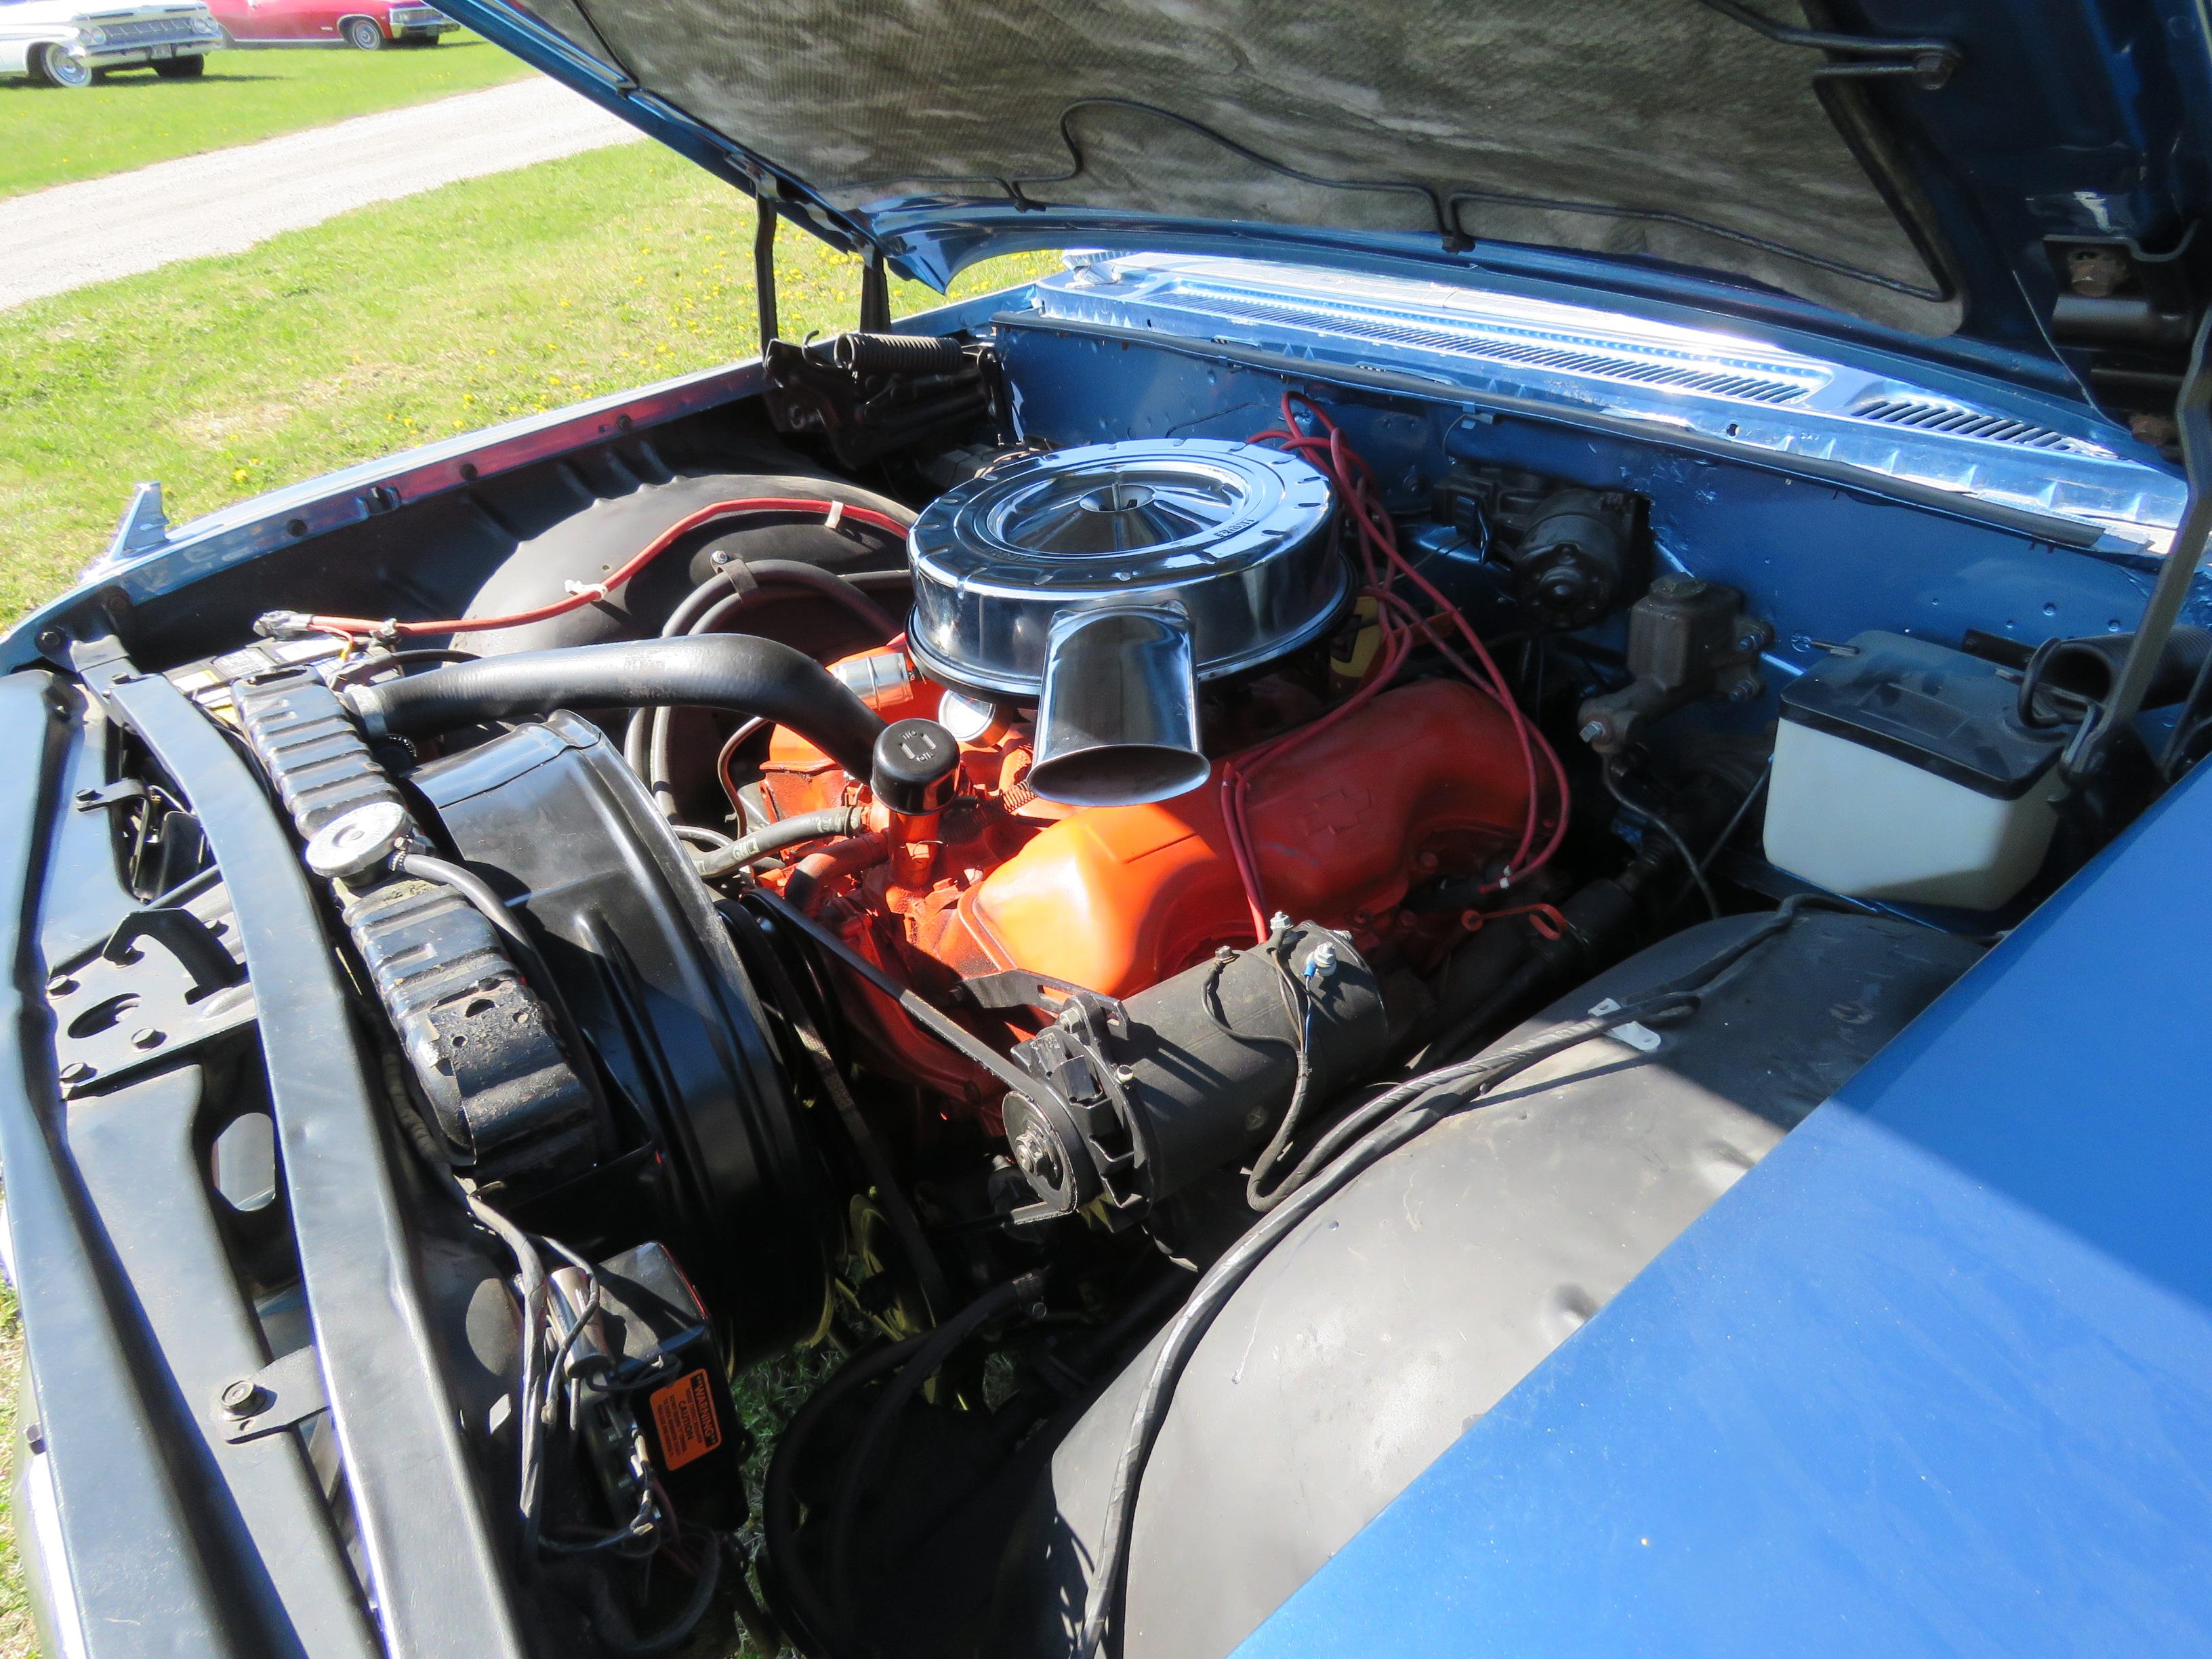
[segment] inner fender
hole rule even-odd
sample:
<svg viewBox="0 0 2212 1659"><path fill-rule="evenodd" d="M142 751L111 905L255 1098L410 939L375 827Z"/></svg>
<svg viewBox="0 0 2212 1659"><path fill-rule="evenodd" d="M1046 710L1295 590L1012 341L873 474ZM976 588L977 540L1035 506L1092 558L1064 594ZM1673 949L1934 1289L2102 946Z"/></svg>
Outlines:
<svg viewBox="0 0 2212 1659"><path fill-rule="evenodd" d="M716 501L755 496L837 499L909 522L914 515L903 504L842 481L800 474L710 473L684 476L595 501L521 544L486 580L466 610L470 617L514 614L562 597L567 583L593 584L674 525ZM746 559L792 559L839 574L904 568L903 550L872 530L787 520L703 527L690 544L672 548L627 585L599 602L539 623L470 635L463 643L480 655L503 654L653 635L685 595L711 575L717 550ZM819 642L823 649L876 643L831 613L836 635ZM817 641L793 640L811 651Z"/></svg>
<svg viewBox="0 0 2212 1659"><path fill-rule="evenodd" d="M1127 1659L1216 1659L1231 1650L1445 1449L1979 957L1975 945L1887 917L1809 910L1647 1051L1608 1035L1534 1066L1480 1107L1446 1121L1361 1175L1281 1241L1228 1304L1192 1357L1162 1428L1137 1501L1122 1626ZM1058 1444L1008 1557L1000 1607L981 1651L1006 1657L1073 1653L1109 1484L1156 1343L1113 1382ZM1664 985L1767 919L1746 915L1678 933L1564 998L1498 1045Z"/></svg>

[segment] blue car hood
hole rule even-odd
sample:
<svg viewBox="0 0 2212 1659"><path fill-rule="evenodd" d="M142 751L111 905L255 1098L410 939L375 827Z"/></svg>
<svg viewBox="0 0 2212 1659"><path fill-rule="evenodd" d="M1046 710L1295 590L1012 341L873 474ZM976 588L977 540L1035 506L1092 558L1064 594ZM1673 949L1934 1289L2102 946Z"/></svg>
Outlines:
<svg viewBox="0 0 2212 1659"><path fill-rule="evenodd" d="M1137 5L1114 0L458 0L447 9L829 238L939 287L963 265L998 252L1073 244L1202 250L1542 276L1826 328L2094 392L2112 407L2170 408L2172 365L2191 330L2200 262L2185 234L2212 196L2204 125L2212 60L2198 8L2178 0L1401 0L1386 8L1346 0L1192 0Z"/></svg>

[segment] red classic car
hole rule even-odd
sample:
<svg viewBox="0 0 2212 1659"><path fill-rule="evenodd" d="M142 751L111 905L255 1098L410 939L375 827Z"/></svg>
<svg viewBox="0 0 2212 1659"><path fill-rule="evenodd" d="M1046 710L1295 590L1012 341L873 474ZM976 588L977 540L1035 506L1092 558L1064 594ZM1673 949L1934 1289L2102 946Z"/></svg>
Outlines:
<svg viewBox="0 0 2212 1659"><path fill-rule="evenodd" d="M433 45L456 25L441 12L416 0L212 0L214 15L233 41L247 45L317 43L342 44L366 51L380 50L393 41Z"/></svg>

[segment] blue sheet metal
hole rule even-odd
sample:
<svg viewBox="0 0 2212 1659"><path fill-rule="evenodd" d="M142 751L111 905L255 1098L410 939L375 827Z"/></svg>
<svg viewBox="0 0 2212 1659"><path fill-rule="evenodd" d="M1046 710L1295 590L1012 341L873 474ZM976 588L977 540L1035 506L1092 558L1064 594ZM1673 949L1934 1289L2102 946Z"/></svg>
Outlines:
<svg viewBox="0 0 2212 1659"><path fill-rule="evenodd" d="M2212 986L2198 959L2212 915L2212 781L2184 787L1972 972L1449 1452L1243 1644L1242 1659L1300 1659L1310 1654L1622 1656L2201 1654L2212 1650L2212 1131L2205 1079Z"/></svg>

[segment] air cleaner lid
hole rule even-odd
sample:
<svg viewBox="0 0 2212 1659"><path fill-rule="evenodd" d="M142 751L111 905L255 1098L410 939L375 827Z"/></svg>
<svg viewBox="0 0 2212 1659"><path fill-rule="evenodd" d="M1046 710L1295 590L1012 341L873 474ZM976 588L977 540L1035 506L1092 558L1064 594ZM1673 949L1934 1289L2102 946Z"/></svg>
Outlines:
<svg viewBox="0 0 2212 1659"><path fill-rule="evenodd" d="M1134 440L1025 457L977 477L929 504L908 534L916 590L908 644L924 670L943 683L1033 700L1039 691L1051 619L1062 610L1123 603L1180 605L1190 619L1198 678L1210 679L1273 659L1320 635L1349 596L1349 574L1335 547L1333 495L1325 476L1307 462L1280 452L1230 441Z"/></svg>

